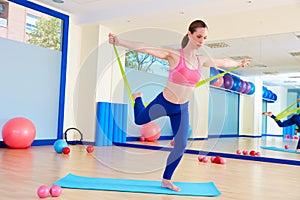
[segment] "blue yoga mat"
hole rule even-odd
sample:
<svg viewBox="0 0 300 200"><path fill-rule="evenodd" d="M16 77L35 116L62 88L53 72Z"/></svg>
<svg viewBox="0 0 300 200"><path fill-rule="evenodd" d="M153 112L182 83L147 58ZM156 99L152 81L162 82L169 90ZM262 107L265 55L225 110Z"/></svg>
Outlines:
<svg viewBox="0 0 300 200"><path fill-rule="evenodd" d="M290 149L281 148L272 146L259 146L263 149L277 151L285 152L292 153L300 154L300 152L296 152L296 150Z"/></svg>
<svg viewBox="0 0 300 200"><path fill-rule="evenodd" d="M131 192L143 193L166 194L178 195L189 196L218 196L221 194L213 182L173 182L182 189L180 192L177 192L161 187L161 181L139 180L127 179L105 178L96 178L92 177L78 176L73 174L69 174L61 179L53 183L59 185L64 188L82 189L91 190L106 190L110 191Z"/></svg>

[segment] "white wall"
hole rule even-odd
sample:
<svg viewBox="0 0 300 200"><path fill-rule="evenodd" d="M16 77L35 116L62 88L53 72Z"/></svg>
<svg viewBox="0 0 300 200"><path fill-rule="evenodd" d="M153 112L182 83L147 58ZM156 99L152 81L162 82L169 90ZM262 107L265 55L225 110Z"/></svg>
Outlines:
<svg viewBox="0 0 300 200"><path fill-rule="evenodd" d="M70 24L70 30L69 47L67 72L66 99L64 130L71 126L78 128L84 135L84 141L94 141L95 123L95 114L96 104L95 102L97 74L98 44L98 36L99 34L98 25L94 25L82 27L75 26L74 24Z"/></svg>
<svg viewBox="0 0 300 200"><path fill-rule="evenodd" d="M272 112L275 116L282 111L288 106L287 103L287 89L283 87L277 86L268 86L267 88L273 92L278 96L276 101L273 103L268 103L267 107L268 111ZM268 117L267 122L267 134L278 135L282 135L282 128L279 127L274 120Z"/></svg>
<svg viewBox="0 0 300 200"><path fill-rule="evenodd" d="M258 78L243 78L243 80L253 82L255 86L255 93L251 95L241 95L240 98L240 114L239 112L240 118L239 131L240 135L255 136L260 136L262 132L262 83L261 79L257 77Z"/></svg>
<svg viewBox="0 0 300 200"><path fill-rule="evenodd" d="M67 69L65 97L64 120L64 130L65 130L70 127L77 127L76 123L77 109L77 98L78 94L76 93L75 88L77 80L81 65L80 64L81 38L81 34L82 28L73 24L72 18L71 16L70 20L68 44L69 44L68 49L68 54Z"/></svg>
<svg viewBox="0 0 300 200"><path fill-rule="evenodd" d="M114 53L112 45L108 43L107 38L108 40L108 35L110 31L109 29L103 26L99 26L99 42L98 49L99 47L98 64L97 79L96 102L107 102L122 103L123 97L123 83L121 73L120 73L118 64L116 61L116 56ZM119 55L122 55L121 51ZM117 90L119 92L114 92Z"/></svg>
<svg viewBox="0 0 300 200"><path fill-rule="evenodd" d="M194 138L207 138L208 136L208 127L209 97L209 92L210 88L208 84L205 84L195 89L194 95L190 102L190 110L189 108L190 115L191 127L193 131L191 137ZM203 68L202 69L202 79L207 79L210 75L210 69L205 67Z"/></svg>

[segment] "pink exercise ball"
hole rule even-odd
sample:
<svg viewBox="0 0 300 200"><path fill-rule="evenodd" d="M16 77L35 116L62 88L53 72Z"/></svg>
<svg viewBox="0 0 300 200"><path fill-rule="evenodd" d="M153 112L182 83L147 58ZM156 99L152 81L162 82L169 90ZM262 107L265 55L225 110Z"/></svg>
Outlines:
<svg viewBox="0 0 300 200"><path fill-rule="evenodd" d="M43 185L39 187L37 191L37 196L38 194L39 198L44 198L48 197L49 193L50 192L48 187L45 185Z"/></svg>
<svg viewBox="0 0 300 200"><path fill-rule="evenodd" d="M161 133L161 129L159 125L157 123L153 122L149 122L149 123L142 125L140 130L141 134L141 136L145 138L146 141L153 142L155 141L160 137Z"/></svg>
<svg viewBox="0 0 300 200"><path fill-rule="evenodd" d="M29 120L25 118L21 117L17 117L9 120L5 123L2 129L2 136L4 143L8 146L12 148L19 149L29 148L34 140L34 139L36 135L36 130L34 124Z"/></svg>
<svg viewBox="0 0 300 200"><path fill-rule="evenodd" d="M224 82L223 76L221 76L216 79L218 80L211 85L218 87L222 87L223 86L223 82Z"/></svg>

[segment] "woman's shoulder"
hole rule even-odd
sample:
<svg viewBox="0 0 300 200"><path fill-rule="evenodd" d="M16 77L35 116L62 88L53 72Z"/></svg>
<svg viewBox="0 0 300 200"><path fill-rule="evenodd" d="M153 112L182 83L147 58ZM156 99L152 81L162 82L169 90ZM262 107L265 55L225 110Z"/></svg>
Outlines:
<svg viewBox="0 0 300 200"><path fill-rule="evenodd" d="M213 61L213 59L206 55L200 54L195 55L197 56L198 60L200 60L202 66L206 67L210 65L207 63L213 63L212 59Z"/></svg>
<svg viewBox="0 0 300 200"><path fill-rule="evenodd" d="M208 58L208 56L201 54L197 54L197 56L196 54L197 58L199 58L203 60L209 59Z"/></svg>
<svg viewBox="0 0 300 200"><path fill-rule="evenodd" d="M173 58L175 58L180 57L180 56L182 49L179 49L167 47L165 49L169 52L169 56Z"/></svg>
<svg viewBox="0 0 300 200"><path fill-rule="evenodd" d="M181 52L183 50L181 49L173 48L169 47L166 47L166 50L167 48L169 52L173 54L177 54Z"/></svg>

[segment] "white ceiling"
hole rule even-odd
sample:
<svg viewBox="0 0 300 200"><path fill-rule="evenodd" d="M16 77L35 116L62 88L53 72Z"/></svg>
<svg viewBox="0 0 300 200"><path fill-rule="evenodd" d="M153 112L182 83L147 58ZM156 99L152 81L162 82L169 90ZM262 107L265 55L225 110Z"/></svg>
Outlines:
<svg viewBox="0 0 300 200"><path fill-rule="evenodd" d="M54 8L66 13L72 15L74 22L79 25L99 23L116 30L144 27L146 23L148 27L158 27L163 24L163 26L170 25L169 29L184 32L186 27L181 25L198 17L200 12L202 16L216 16L224 14L231 14L248 11L300 3L300 0L183 0L91 0L64 0L64 3L56 3L51 0L35 0L34 2ZM237 70L236 73L242 76L260 76L266 85L281 85L290 88L300 88L300 56L291 56L289 52L300 52L300 38L295 36L300 35L300 30L293 31L295 32L247 38L230 39L219 41L209 41L209 43L218 42L224 42L230 45L229 47L218 49L205 48L211 56L218 57L248 56L252 58L252 65L247 68ZM241 52L241 46L246 47ZM174 25L174 21L179 22Z"/></svg>
<svg viewBox="0 0 300 200"><path fill-rule="evenodd" d="M124 22L131 21L131 26L140 24L144 25L146 24L150 26L154 22L177 21L186 24L186 18L194 19L199 17L199 13L203 16L213 16L225 14L241 13L242 12L292 4L299 3L299 0L220 0L186 0L182 1L178 0L61 0L65 3L56 3L52 0L32 0L36 2L51 6L65 12L75 15L75 23L79 24L98 23L111 26L108 27L121 26L129 26ZM179 13L188 13L188 16L183 16Z"/></svg>

